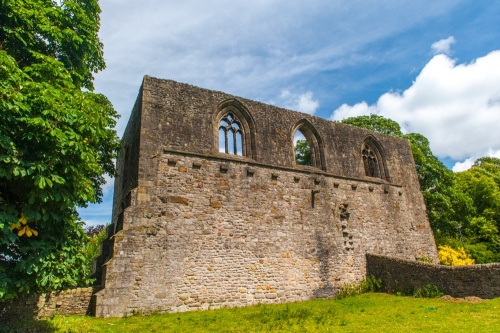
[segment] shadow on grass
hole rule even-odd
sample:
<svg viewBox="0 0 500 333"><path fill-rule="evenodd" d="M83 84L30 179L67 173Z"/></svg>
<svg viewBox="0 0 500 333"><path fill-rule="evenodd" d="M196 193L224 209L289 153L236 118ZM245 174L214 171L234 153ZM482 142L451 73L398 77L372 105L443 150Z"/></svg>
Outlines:
<svg viewBox="0 0 500 333"><path fill-rule="evenodd" d="M0 313L0 332L17 333L49 333L56 332L56 328L50 321L44 320L38 320L35 312L28 311L19 313L20 312L14 312L12 311L8 312Z"/></svg>

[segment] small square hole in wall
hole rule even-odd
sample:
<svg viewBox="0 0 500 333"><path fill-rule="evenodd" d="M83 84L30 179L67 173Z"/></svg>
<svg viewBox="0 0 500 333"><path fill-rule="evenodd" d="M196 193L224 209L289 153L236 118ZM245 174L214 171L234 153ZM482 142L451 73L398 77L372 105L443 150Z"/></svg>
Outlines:
<svg viewBox="0 0 500 333"><path fill-rule="evenodd" d="M373 192L374 191L374 187L375 186L371 185L368 187L369 191L369 192Z"/></svg>
<svg viewBox="0 0 500 333"><path fill-rule="evenodd" d="M253 177L255 172L256 171L252 168L247 168L247 176L249 177Z"/></svg>
<svg viewBox="0 0 500 333"><path fill-rule="evenodd" d="M278 175L276 174L272 174L271 177L272 182L273 181L277 181L278 179Z"/></svg>
<svg viewBox="0 0 500 333"><path fill-rule="evenodd" d="M226 174L227 173L229 168L228 167L227 165L220 165L220 173Z"/></svg>
<svg viewBox="0 0 500 333"><path fill-rule="evenodd" d="M199 162L193 162L192 167L194 170L198 170L201 169L202 164Z"/></svg>
<svg viewBox="0 0 500 333"><path fill-rule="evenodd" d="M351 184L351 186L352 190L356 190L358 185L356 184Z"/></svg>
<svg viewBox="0 0 500 333"><path fill-rule="evenodd" d="M178 161L175 159L168 159L168 163L167 161L168 166L174 167L174 165L175 167Z"/></svg>
<svg viewBox="0 0 500 333"><path fill-rule="evenodd" d="M383 187L384 191L385 192L383 193L388 194L390 189L389 185L384 185L384 189Z"/></svg>
<svg viewBox="0 0 500 333"><path fill-rule="evenodd" d="M336 183L334 183L334 188L339 188L339 183L334 182Z"/></svg>
<svg viewBox="0 0 500 333"><path fill-rule="evenodd" d="M314 178L314 183L315 185L319 185L321 182L319 178Z"/></svg>
<svg viewBox="0 0 500 333"><path fill-rule="evenodd" d="M294 179L294 183L299 183L300 182L300 178L295 176Z"/></svg>

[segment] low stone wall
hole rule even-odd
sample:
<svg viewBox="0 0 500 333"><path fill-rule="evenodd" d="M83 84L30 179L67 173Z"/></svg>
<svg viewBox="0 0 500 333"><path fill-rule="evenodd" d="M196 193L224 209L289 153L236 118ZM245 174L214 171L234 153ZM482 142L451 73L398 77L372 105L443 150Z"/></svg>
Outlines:
<svg viewBox="0 0 500 333"><path fill-rule="evenodd" d="M88 315L93 314L94 305L93 304L93 287L87 288L78 288L69 290L53 292L39 295L35 294L18 298L13 301L5 303L0 303L0 319L6 319L16 316L20 313L32 312L35 317L49 317L53 314L68 315Z"/></svg>
<svg viewBox="0 0 500 333"><path fill-rule="evenodd" d="M482 298L491 298L500 297L500 263L468 266L446 266L398 259L375 255L366 255L367 274L382 280L382 288L387 292L410 292L431 283L436 286L443 292L454 297L476 296Z"/></svg>
<svg viewBox="0 0 500 333"><path fill-rule="evenodd" d="M80 288L57 292L53 292L46 294L41 294L38 299L37 306L39 310L38 315L40 317L47 317L55 313L63 315L90 315L93 311L92 297L93 293L93 287L89 287L87 288Z"/></svg>

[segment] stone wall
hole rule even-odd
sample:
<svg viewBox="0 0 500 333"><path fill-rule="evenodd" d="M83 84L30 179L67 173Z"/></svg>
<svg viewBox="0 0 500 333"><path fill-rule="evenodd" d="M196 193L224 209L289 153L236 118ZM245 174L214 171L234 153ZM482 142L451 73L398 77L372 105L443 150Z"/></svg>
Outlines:
<svg viewBox="0 0 500 333"><path fill-rule="evenodd" d="M466 266L448 266L431 264L373 255L367 255L367 274L372 275L382 280L384 290L391 293L400 292L410 292L428 284L433 284L446 294L456 297L476 296L483 298L491 298L500 297L500 263Z"/></svg>
<svg viewBox="0 0 500 333"><path fill-rule="evenodd" d="M96 294L96 315L101 316L118 316L135 311L179 311L295 301L333 296L343 283L360 281L365 275L365 256L367 252L414 260L420 257L438 258L419 187L410 147L407 141L233 96L174 82L146 77L123 139L133 153L123 153L118 162L119 176L115 182L115 197L113 219L115 233L109 239L109 257L103 268L103 289ZM245 157L219 153L217 134L220 118L228 107L245 120ZM380 144L386 178L366 177L360 149L368 136ZM315 167L295 165L292 137L298 126L305 126L315 149Z"/></svg>
<svg viewBox="0 0 500 333"><path fill-rule="evenodd" d="M7 321L11 318L19 317L22 314L32 313L37 317L49 317L54 314L67 315L88 315L93 314L94 307L93 300L93 287L87 288L78 288L69 290L54 292L39 294L35 294L18 298L12 301L4 303L0 303L0 319Z"/></svg>

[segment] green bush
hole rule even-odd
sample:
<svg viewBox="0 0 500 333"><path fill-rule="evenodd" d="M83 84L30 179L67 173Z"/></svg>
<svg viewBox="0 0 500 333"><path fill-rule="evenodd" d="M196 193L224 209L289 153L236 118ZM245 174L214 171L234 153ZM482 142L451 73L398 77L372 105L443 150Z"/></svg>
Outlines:
<svg viewBox="0 0 500 333"><path fill-rule="evenodd" d="M93 272L93 265L94 261L100 254L100 248L102 243L106 237L106 226L98 226L91 228L87 228L87 232L90 236L88 241L83 247L82 251L87 263L86 266L86 271L88 280ZM99 232L95 233L96 229ZM83 285L79 287L85 287Z"/></svg>
<svg viewBox="0 0 500 333"><path fill-rule="evenodd" d="M380 290L382 284L381 280L374 277L373 275L368 276L359 283L346 283L340 288L338 294L337 292L336 298L343 298L347 297L368 292L376 292Z"/></svg>
<svg viewBox="0 0 500 333"><path fill-rule="evenodd" d="M438 287L432 284L428 284L423 287L417 288L415 291L413 296L417 298L437 298L443 296L444 294Z"/></svg>

